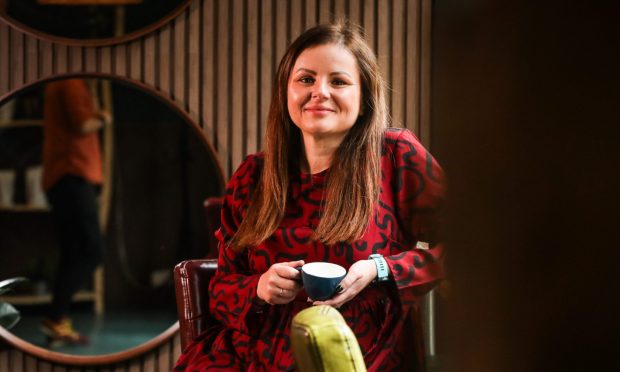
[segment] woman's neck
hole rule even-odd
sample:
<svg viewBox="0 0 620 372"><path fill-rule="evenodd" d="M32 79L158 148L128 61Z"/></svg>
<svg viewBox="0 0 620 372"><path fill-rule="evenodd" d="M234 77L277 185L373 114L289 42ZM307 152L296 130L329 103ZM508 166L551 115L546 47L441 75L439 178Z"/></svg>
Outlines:
<svg viewBox="0 0 620 372"><path fill-rule="evenodd" d="M303 137L303 154L305 157L300 163L303 171L313 174L319 173L330 167L332 163L334 155L343 138L344 137L333 138L335 137L320 137L305 135Z"/></svg>

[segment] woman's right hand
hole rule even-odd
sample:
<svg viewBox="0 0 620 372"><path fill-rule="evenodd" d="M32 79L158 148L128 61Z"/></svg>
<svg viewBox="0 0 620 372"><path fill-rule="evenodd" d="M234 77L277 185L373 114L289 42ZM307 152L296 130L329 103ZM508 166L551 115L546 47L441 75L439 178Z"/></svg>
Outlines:
<svg viewBox="0 0 620 372"><path fill-rule="evenodd" d="M303 287L301 283L301 276L300 271L294 268L304 265L304 260L273 264L259 279L257 289L257 296L262 300L272 305L289 303L296 297L298 293Z"/></svg>

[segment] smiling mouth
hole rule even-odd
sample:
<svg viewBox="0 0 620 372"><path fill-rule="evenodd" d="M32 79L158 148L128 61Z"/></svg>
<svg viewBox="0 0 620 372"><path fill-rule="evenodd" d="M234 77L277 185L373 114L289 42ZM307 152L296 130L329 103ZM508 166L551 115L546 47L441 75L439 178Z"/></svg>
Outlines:
<svg viewBox="0 0 620 372"><path fill-rule="evenodd" d="M325 113L334 112L334 110L327 108L311 107L309 108L305 108L304 111L306 111L314 113Z"/></svg>

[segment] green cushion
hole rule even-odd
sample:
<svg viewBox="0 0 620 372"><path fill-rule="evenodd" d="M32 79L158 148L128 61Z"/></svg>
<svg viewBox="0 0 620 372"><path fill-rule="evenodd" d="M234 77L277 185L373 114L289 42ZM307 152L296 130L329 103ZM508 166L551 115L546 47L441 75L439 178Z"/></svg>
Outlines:
<svg viewBox="0 0 620 372"><path fill-rule="evenodd" d="M298 370L302 372L329 371L366 371L366 369L361 351L355 336L338 310L330 306L320 305L305 309L297 314L293 319L291 329L291 339L293 351Z"/></svg>

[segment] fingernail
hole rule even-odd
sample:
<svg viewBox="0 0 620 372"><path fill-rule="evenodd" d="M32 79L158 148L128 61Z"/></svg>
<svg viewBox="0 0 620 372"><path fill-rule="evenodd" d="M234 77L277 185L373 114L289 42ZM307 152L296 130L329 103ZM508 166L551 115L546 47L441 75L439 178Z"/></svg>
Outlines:
<svg viewBox="0 0 620 372"><path fill-rule="evenodd" d="M336 292L339 293L343 292L343 289L341 285L338 285L336 288Z"/></svg>

